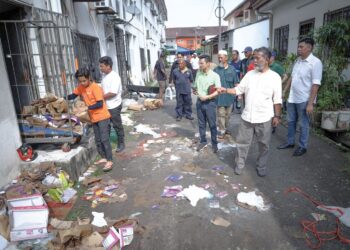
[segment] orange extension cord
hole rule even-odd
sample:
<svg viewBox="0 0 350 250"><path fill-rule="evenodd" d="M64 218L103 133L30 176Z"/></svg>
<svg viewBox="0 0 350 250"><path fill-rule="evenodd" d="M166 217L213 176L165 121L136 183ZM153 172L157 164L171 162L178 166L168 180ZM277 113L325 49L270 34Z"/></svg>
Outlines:
<svg viewBox="0 0 350 250"><path fill-rule="evenodd" d="M318 221L302 220L301 224L303 228L303 232L307 235L307 233L312 233L319 243L313 244L310 239L306 236L305 240L306 240L308 246L313 249L317 249L322 246L323 242L337 239L341 242L345 244L350 244L350 240L341 234L340 221L338 217L336 219L336 229L333 231L318 231L317 227ZM300 189L296 187L292 187L286 190L286 194L293 192L301 194L303 196L317 206L321 207L329 211L337 211L340 215L344 215L344 211L338 208L331 208L327 207Z"/></svg>

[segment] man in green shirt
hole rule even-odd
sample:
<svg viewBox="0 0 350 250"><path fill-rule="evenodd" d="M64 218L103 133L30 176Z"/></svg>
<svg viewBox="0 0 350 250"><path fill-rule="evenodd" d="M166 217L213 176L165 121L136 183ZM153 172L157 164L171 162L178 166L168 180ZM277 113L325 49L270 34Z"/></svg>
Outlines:
<svg viewBox="0 0 350 250"><path fill-rule="evenodd" d="M217 116L219 130L219 134L218 139L224 139L225 134L231 134L227 130L228 125L230 116L232 110L232 106L235 96L228 94L221 94L216 98L217 108ZM220 77L221 86L225 88L232 88L239 82L236 71L232 66L228 64L228 58L227 54L228 54L226 50L220 50L218 53L219 66L217 66L214 70Z"/></svg>
<svg viewBox="0 0 350 250"><path fill-rule="evenodd" d="M218 150L216 118L216 104L215 99L218 94L217 89L221 87L219 75L210 69L210 57L207 55L203 55L199 57L199 70L197 74L195 82L193 86L194 92L198 97L196 105L200 138L200 143L197 148L197 151L199 151L205 147L207 143L206 134L206 123L208 123L210 127L212 148L214 153L217 153Z"/></svg>
<svg viewBox="0 0 350 250"><path fill-rule="evenodd" d="M287 76L283 67L280 62L276 61L275 59L277 55L277 54L274 50L271 54L271 57L269 62L270 64L269 66L271 70L272 70L278 74L279 74L282 80L283 83L286 77L287 79Z"/></svg>

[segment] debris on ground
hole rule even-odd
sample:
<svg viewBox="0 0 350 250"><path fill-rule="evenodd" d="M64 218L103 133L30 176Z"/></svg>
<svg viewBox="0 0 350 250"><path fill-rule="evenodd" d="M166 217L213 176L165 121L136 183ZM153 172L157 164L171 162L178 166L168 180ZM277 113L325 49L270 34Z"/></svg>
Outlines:
<svg viewBox="0 0 350 250"><path fill-rule="evenodd" d="M233 150L231 149L236 148L236 145L234 144L232 144L220 142L219 144L218 142L218 150Z"/></svg>
<svg viewBox="0 0 350 250"><path fill-rule="evenodd" d="M161 134L157 133L152 130L149 125L142 124L138 124L138 125L134 127L134 128L136 132L146 134L154 136L152 137L155 138L160 138L161 136Z"/></svg>
<svg viewBox="0 0 350 250"><path fill-rule="evenodd" d="M326 215L324 214L315 213L311 213L312 217L316 220L314 221L322 221L327 220Z"/></svg>
<svg viewBox="0 0 350 250"><path fill-rule="evenodd" d="M92 220L91 224L97 227L102 227L107 226L107 222L104 218L104 213L100 213L92 211L94 212L92 212L93 218L93 222Z"/></svg>
<svg viewBox="0 0 350 250"><path fill-rule="evenodd" d="M263 197L261 195L257 195L255 191L251 191L253 192L241 192L237 194L237 201L242 204L244 204L257 209L259 211L267 211L269 208L270 207L266 205L265 206Z"/></svg>
<svg viewBox="0 0 350 250"><path fill-rule="evenodd" d="M177 182L181 180L182 178L183 180L183 175L171 174L173 175L168 175L170 176L166 177L165 181L166 180L174 182Z"/></svg>
<svg viewBox="0 0 350 250"><path fill-rule="evenodd" d="M163 106L163 101L160 99L156 99L148 98L144 100L144 104L143 104L146 109L152 110L157 109Z"/></svg>
<svg viewBox="0 0 350 250"><path fill-rule="evenodd" d="M227 227L231 225L231 223L230 222L226 220L221 217L218 216L211 220L211 223L218 226Z"/></svg>
<svg viewBox="0 0 350 250"><path fill-rule="evenodd" d="M195 185L190 185L190 186L179 193L178 192L177 197L184 197L190 200L191 205L195 207L200 199L204 199L205 198L209 199L213 197L213 195L211 194L206 190Z"/></svg>
<svg viewBox="0 0 350 250"><path fill-rule="evenodd" d="M177 185L175 186L165 186L162 195L161 193L161 197L167 197L165 198L173 197L177 197L175 196L183 190L183 189L182 185Z"/></svg>
<svg viewBox="0 0 350 250"><path fill-rule="evenodd" d="M221 199L227 196L229 194L225 191L223 191L216 193L216 195L215 196Z"/></svg>
<svg viewBox="0 0 350 250"><path fill-rule="evenodd" d="M99 177L90 177L86 178L82 183L88 187L85 193L82 197L83 200L92 201L91 207L96 208L99 204L106 203L124 202L127 198L127 194L125 192L125 187L121 186L118 181L114 180L107 176L103 177L105 178Z"/></svg>

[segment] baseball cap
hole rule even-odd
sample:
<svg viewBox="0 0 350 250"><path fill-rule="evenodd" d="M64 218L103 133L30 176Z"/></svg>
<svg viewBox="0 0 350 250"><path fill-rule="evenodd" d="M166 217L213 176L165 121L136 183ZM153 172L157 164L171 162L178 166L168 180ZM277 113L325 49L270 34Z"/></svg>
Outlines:
<svg viewBox="0 0 350 250"><path fill-rule="evenodd" d="M253 51L252 47L249 46L245 48L244 51L241 52L247 52L251 51L249 52Z"/></svg>

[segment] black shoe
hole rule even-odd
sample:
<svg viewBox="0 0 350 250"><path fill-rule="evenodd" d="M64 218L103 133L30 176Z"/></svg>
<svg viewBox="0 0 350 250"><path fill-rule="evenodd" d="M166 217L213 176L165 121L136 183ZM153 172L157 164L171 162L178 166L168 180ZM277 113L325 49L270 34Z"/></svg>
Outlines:
<svg viewBox="0 0 350 250"><path fill-rule="evenodd" d="M181 121L182 117L181 116L177 116L176 119L176 121Z"/></svg>
<svg viewBox="0 0 350 250"><path fill-rule="evenodd" d="M185 118L189 120L193 120L195 119L191 116L186 116Z"/></svg>
<svg viewBox="0 0 350 250"><path fill-rule="evenodd" d="M293 156L300 156L306 153L307 151L307 149L300 147L298 147L293 154Z"/></svg>
<svg viewBox="0 0 350 250"><path fill-rule="evenodd" d="M283 144L281 144L281 145L276 148L278 149L283 149L292 148L296 145L293 144L285 143Z"/></svg>
<svg viewBox="0 0 350 250"><path fill-rule="evenodd" d="M212 148L214 154L216 154L218 152L218 148L217 145L213 145Z"/></svg>
<svg viewBox="0 0 350 250"><path fill-rule="evenodd" d="M200 143L197 148L197 150L198 152L202 150L207 144L205 143Z"/></svg>
<svg viewBox="0 0 350 250"><path fill-rule="evenodd" d="M117 153L122 152L125 148L125 144L124 143L120 143L116 149L116 151Z"/></svg>
<svg viewBox="0 0 350 250"><path fill-rule="evenodd" d="M256 169L257 173L257 174L259 177L263 177L267 175L266 170L267 169Z"/></svg>
<svg viewBox="0 0 350 250"><path fill-rule="evenodd" d="M243 173L243 169L241 169L237 167L234 168L234 173L237 175L241 175Z"/></svg>

